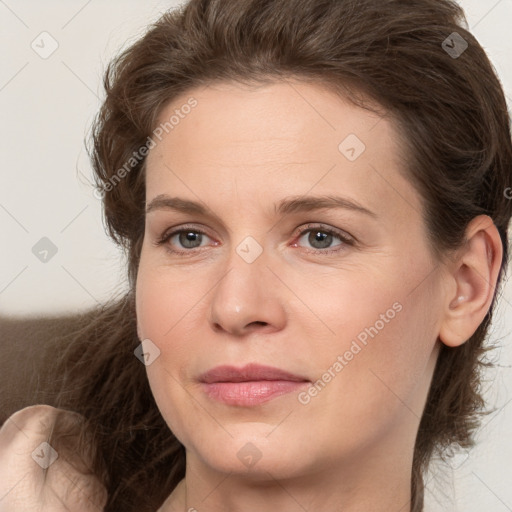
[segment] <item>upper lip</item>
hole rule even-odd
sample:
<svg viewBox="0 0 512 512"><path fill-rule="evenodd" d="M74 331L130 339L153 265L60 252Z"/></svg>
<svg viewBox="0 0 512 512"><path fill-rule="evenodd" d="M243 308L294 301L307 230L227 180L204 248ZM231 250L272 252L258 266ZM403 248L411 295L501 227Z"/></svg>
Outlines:
<svg viewBox="0 0 512 512"><path fill-rule="evenodd" d="M304 377L296 375L278 368L256 364L252 363L240 368L227 365L217 366L204 373L200 377L200 381L205 383L228 382L242 382L251 381L274 380L297 381L295 382L308 381Z"/></svg>

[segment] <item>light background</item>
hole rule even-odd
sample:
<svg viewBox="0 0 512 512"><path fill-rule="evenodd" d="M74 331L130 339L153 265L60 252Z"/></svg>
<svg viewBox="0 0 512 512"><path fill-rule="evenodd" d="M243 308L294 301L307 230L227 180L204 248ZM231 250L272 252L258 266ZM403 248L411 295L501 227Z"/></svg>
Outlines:
<svg viewBox="0 0 512 512"><path fill-rule="evenodd" d="M179 3L175 1L112 0L108 2L97 0L0 0L0 46L2 53L0 72L1 145L0 220L0 313L11 315L38 314L78 311L126 290L122 255L104 234L100 203L92 194L90 166L83 142L102 97L101 78L107 62L118 51L143 33L148 23L156 19L161 12ZM450 511L471 512L512 512L511 462L512 392L512 286L509 281L503 291L490 340L504 346L493 353L500 367L487 373L485 386L488 405L499 409L486 419L475 449L468 454L462 452L450 465L436 464L432 469L426 494L426 512ZM459 2L466 11L470 29L488 53L502 81L510 106L512 102L512 0L466 0ZM43 237L49 238L58 251L47 263L40 262L31 249ZM51 50L52 38L59 44L57 50L46 59L41 58L31 46L42 52ZM52 36L39 35L46 31Z"/></svg>

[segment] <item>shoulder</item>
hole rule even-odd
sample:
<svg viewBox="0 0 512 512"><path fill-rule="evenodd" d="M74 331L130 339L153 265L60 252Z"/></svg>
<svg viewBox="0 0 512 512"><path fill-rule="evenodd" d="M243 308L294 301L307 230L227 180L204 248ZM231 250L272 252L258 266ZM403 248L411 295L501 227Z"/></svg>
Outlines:
<svg viewBox="0 0 512 512"><path fill-rule="evenodd" d="M47 405L38 404L26 407L11 414L2 425L0 429L0 463L7 453L24 452L30 448L34 450L43 444L46 449L51 442L55 449L63 450L68 458L76 451L77 446L76 442L80 439L82 433L83 416L74 412L60 409ZM86 462L83 457L78 463Z"/></svg>
<svg viewBox="0 0 512 512"><path fill-rule="evenodd" d="M34 405L22 409L9 416L0 429L0 496L2 496L2 511L20 510L21 505L28 511L43 501L50 506L45 510L56 511L74 509L102 511L107 499L107 490L90 469L87 454L77 453L73 438L80 435L83 417L73 412L46 405ZM53 436L58 430L64 441L59 440L58 435L53 442Z"/></svg>
<svg viewBox="0 0 512 512"><path fill-rule="evenodd" d="M16 437L23 436L27 436L30 434L41 434L49 431L59 416L60 410L54 407L47 405L32 405L19 410L10 415L3 423L0 429L0 447L6 443L12 442Z"/></svg>

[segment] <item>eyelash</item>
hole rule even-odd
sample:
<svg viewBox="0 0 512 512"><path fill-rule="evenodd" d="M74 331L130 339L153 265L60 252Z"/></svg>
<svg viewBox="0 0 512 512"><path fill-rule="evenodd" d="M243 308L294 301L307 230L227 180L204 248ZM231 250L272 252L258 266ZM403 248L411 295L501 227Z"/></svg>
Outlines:
<svg viewBox="0 0 512 512"><path fill-rule="evenodd" d="M306 249L306 253L320 254L325 255L334 253L338 253L344 250L344 246L355 246L355 240L332 228L325 227L320 225L307 224L296 236L298 238L302 237L305 233L316 230L316 231L337 237L342 243L334 247L342 247L337 249ZM166 244L174 235L186 232L191 232L198 234L209 236L206 232L193 226L186 226L186 225L170 232L166 232L153 244L156 246L161 246ZM192 256L199 248L184 250L171 249L169 245L166 245L165 249L170 253L185 256Z"/></svg>

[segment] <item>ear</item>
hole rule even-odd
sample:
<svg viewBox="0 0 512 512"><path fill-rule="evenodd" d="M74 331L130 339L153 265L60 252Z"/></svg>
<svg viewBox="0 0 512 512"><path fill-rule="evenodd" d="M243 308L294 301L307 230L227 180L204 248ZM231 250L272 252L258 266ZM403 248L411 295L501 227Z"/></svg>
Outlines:
<svg viewBox="0 0 512 512"><path fill-rule="evenodd" d="M449 266L449 285L439 336L441 341L446 345L452 347L460 346L472 336L485 317L491 305L502 260L503 250L501 239L498 231L491 218L485 215L480 215L471 221L466 230L466 243L457 253L456 257Z"/></svg>

